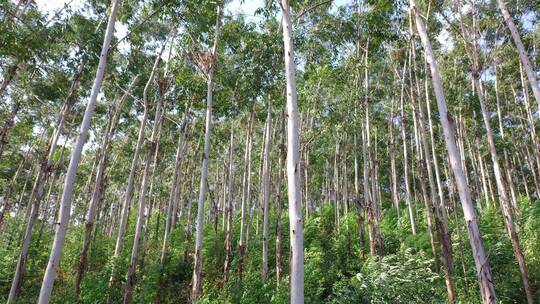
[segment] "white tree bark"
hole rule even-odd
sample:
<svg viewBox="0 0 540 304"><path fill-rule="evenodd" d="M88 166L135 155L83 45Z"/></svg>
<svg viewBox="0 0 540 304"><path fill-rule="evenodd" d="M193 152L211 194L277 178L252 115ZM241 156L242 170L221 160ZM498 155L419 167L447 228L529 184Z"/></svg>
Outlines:
<svg viewBox="0 0 540 304"><path fill-rule="evenodd" d="M263 279L267 279L269 266L268 267L269 241L269 212L270 190L270 159L272 135L272 102L270 98L268 101L268 109L266 125L266 135L264 145L263 170L263 232L262 275Z"/></svg>
<svg viewBox="0 0 540 304"><path fill-rule="evenodd" d="M159 130L160 120L163 102L163 98L159 98L156 107L154 124L150 140L148 144L145 161L145 165L142 177L141 188L139 195L139 200L137 216L134 235L134 240L132 248L131 256L127 274L127 280L124 295L123 303L131 303L132 299L132 293L136 278L135 273L138 261L138 254L141 241L143 224L144 220L144 215L146 207L146 199L148 188L148 184L150 177L150 172L152 165L152 157L156 148Z"/></svg>
<svg viewBox="0 0 540 304"><path fill-rule="evenodd" d="M226 198L224 193L223 207L224 209L223 211L225 215L226 219L226 225L225 254L226 254L224 264L224 281L227 282L228 280L232 257L232 233L233 225L232 221L233 205L233 197L234 175L234 118L231 124L230 142L229 149L228 172L228 182L227 186L228 192ZM223 182L225 185L225 178Z"/></svg>
<svg viewBox="0 0 540 304"><path fill-rule="evenodd" d="M71 209L71 201L73 194L73 188L78 166L81 158L83 147L87 139L88 132L96 104L98 95L101 89L102 82L105 72L110 43L113 35L117 9L119 5L120 0L113 0L104 39L97 70L89 101L88 102L81 125L78 138L73 149L69 166L66 175L64 187L60 204L60 209L58 225L56 230L49 260L45 273L38 300L38 304L47 304L50 300L57 269L59 265L63 247L65 242L66 234L69 222Z"/></svg>
<svg viewBox="0 0 540 304"><path fill-rule="evenodd" d="M455 126L451 115L448 111L438 66L430 42L426 27L419 11L415 0L410 0L411 13L414 14L415 22L423 45L425 56L430 68L436 98L447 150L451 165L455 178L468 230L470 242L477 271L479 285L484 304L496 302L496 298L491 271L483 246L473 206L469 187L466 181L461 162L461 158L456 145L454 135L454 130Z"/></svg>
<svg viewBox="0 0 540 304"><path fill-rule="evenodd" d="M206 114L204 148L201 171L200 189L198 203L196 231L195 255L192 285L192 301L196 302L200 296L202 285L202 251L204 220L204 204L206 199L209 155L210 149L210 138L212 123L212 103L214 84L213 79L217 53L217 46L221 24L221 4L218 4L217 8L216 27L215 26L214 43L211 52L212 57L208 71L207 105Z"/></svg>
<svg viewBox="0 0 540 304"><path fill-rule="evenodd" d="M59 146L58 142L68 114L75 101L77 91L84 67L84 64L81 64L72 81L70 91L64 103L56 123L48 148L48 153L38 166L39 170L36 177L28 203L29 213L25 218L27 218L27 224L14 276L12 282L8 299L8 304L16 300L20 291L26 267L26 262L28 255L34 225L38 215L44 192L44 188L54 167L54 156Z"/></svg>
<svg viewBox="0 0 540 304"><path fill-rule="evenodd" d="M87 256L90 244L90 241L94 227L95 216L99 205L102 200L105 176L105 172L108 160L108 148L121 113L121 107L127 98L130 91L137 79L137 77L135 77L121 98L115 106L110 118L110 120L105 130L104 136L101 145L100 158L96 175L96 181L95 181L89 208L88 209L85 229L85 236L80 254L78 271L75 286L75 294L77 298L80 291L80 285L84 276L86 265Z"/></svg>
<svg viewBox="0 0 540 304"><path fill-rule="evenodd" d="M178 183L181 175L180 172L182 165L186 144L186 140L187 128L189 117L189 108L184 116L183 122L180 128L180 132L177 145L177 149L175 159L175 166L172 183L171 184L171 193L169 199L166 215L166 219L164 235L163 239L162 252L160 259L160 264L162 268L164 265L168 250L168 242L170 235L170 233L173 228L172 223L173 219L176 215L173 212L173 207L176 203L179 192L177 188L179 186Z"/></svg>
<svg viewBox="0 0 540 304"><path fill-rule="evenodd" d="M245 243L246 215L246 205L250 207L251 195L251 166L252 144L253 144L252 137L253 128L254 120L254 109L249 113L248 120L247 135L245 145L244 163L244 167L242 191L241 214L240 236L239 245L239 261L238 265L239 269L238 271L240 280L242 280L243 276L243 260L245 252Z"/></svg>
<svg viewBox="0 0 540 304"><path fill-rule="evenodd" d="M161 55L164 49L165 44L164 44L153 65L150 75L143 92L143 115L140 124L137 142L134 153L128 178L126 191L124 197L121 210L121 216L115 246L111 275L109 281L109 286L114 285L115 270L118 258L123 248L123 243L124 237L127 227L127 223L129 216L130 205L132 201L135 182L135 176L139 162L139 157L144 141L145 131L148 119L148 107L149 109L148 96L149 90L155 76Z"/></svg>
<svg viewBox="0 0 540 304"><path fill-rule="evenodd" d="M515 45L518 51L520 60L526 73L529 82L533 91L533 94L536 100L538 107L539 112L540 110L540 88L536 78L536 74L534 71L531 63L526 52L520 36L512 18L508 10L504 0L497 0L498 5L501 12L511 34Z"/></svg>
<svg viewBox="0 0 540 304"><path fill-rule="evenodd" d="M299 304L304 303L304 260L302 210L301 201L300 166L298 120L298 115L297 96L295 74L296 69L294 59L291 14L288 0L281 0L282 21L284 48L287 101L287 118L288 122L287 127L287 176L290 230L290 247L291 251L290 260L290 300L291 304Z"/></svg>

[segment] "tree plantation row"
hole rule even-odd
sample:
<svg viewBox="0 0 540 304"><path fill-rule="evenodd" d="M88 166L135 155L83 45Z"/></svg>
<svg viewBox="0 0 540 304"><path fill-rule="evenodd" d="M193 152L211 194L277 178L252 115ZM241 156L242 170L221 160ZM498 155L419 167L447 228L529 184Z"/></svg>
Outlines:
<svg viewBox="0 0 540 304"><path fill-rule="evenodd" d="M539 82L540 10L537 0L259 0L255 1L123 0L71 0L52 10L45 0L3 0L0 7L0 302L20 303L540 303L540 146L539 142L540 90Z"/></svg>

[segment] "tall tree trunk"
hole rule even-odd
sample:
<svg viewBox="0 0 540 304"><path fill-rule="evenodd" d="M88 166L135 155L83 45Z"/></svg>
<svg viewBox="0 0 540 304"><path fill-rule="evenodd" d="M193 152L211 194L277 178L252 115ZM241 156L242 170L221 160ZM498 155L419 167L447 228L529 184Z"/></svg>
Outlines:
<svg viewBox="0 0 540 304"><path fill-rule="evenodd" d="M272 102L270 98L268 101L268 106L266 126L266 135L264 145L263 168L263 174L262 178L263 182L263 235L262 270L262 278L267 280L269 268L268 262L269 248L269 212L270 190L270 174L271 176L270 167L270 159L272 136Z"/></svg>
<svg viewBox="0 0 540 304"><path fill-rule="evenodd" d="M334 210L334 215L335 219L334 221L338 234L340 230L340 189L339 168L340 142L340 137L338 132L336 129L336 134L335 138L336 142L335 144L334 167L334 205L335 203Z"/></svg>
<svg viewBox="0 0 540 304"><path fill-rule="evenodd" d="M278 165L276 187L277 198L276 199L277 208L276 215L276 232L275 230L276 238L275 248L276 270L276 281L278 286L280 284L282 269L282 231L282 209L281 182L283 174L283 164L285 161L285 120L285 109L283 109L281 116L280 141L280 145Z"/></svg>
<svg viewBox="0 0 540 304"><path fill-rule="evenodd" d="M524 68L538 106L538 110L540 111L540 88L536 78L536 74L530 61L517 29L511 16L508 10L506 5L505 0L497 0L498 5L501 12L511 34L515 45L518 51L520 60Z"/></svg>
<svg viewBox="0 0 540 304"><path fill-rule="evenodd" d="M475 19L473 15L473 37L467 37L461 17L460 23L462 34L467 38L472 38L472 45L469 44L469 39L464 40L465 48L472 66L472 76L474 85L479 101L487 137L488 145L493 167L494 174L500 202L502 209L504 222L513 247L514 254L517 260L521 275L522 281L525 291L528 304L533 304L533 298L529 282L529 278L524 257L516 230L512 210L505 183L505 179L500 164L493 136L489 114L485 102L485 91L480 77L481 73L481 65L476 37L477 32ZM519 35L515 32L515 28L503 1L498 0L499 5L508 24L511 29L513 35L515 34L514 40L519 40ZM523 65L527 68L528 61ZM538 87L533 84L533 89ZM520 41L515 45L520 45ZM524 59L528 60L526 55Z"/></svg>
<svg viewBox="0 0 540 304"><path fill-rule="evenodd" d="M192 286L192 302L196 302L201 294L202 282L202 251L204 220L204 205L206 198L209 155L210 149L210 137L212 122L212 103L214 84L213 79L217 53L217 47L221 23L221 4L218 2L217 9L217 14L213 46L211 52L212 59L209 63L208 74L207 102L204 147L202 162L200 188L198 203L197 217L196 234L195 253Z"/></svg>
<svg viewBox="0 0 540 304"><path fill-rule="evenodd" d="M90 96L80 129L78 138L73 149L69 166L66 175L64 188L60 205L59 223L56 229L55 236L48 264L45 273L38 301L39 304L44 304L49 303L56 274L65 240L70 217L71 207L71 199L73 195L73 187L84 144L86 142L91 120L100 90L106 67L110 44L114 31L114 27L119 0L113 0L110 14L105 34L96 75Z"/></svg>
<svg viewBox="0 0 540 304"><path fill-rule="evenodd" d="M412 210L411 191L409 182L408 163L408 150L407 145L406 126L405 121L406 123L404 104L404 100L405 74L406 68L405 64L403 68L402 79L402 84L400 96L400 109L401 133L403 148L403 169L405 189L405 200L407 205L412 234L416 236L416 226L415 222L413 208Z"/></svg>
<svg viewBox="0 0 540 304"><path fill-rule="evenodd" d="M348 210L349 199L348 192L348 166L347 162L348 154L347 137L347 133L344 133L343 142L343 156L342 160L343 164L341 165L343 169L343 184L342 189L343 195L343 199L344 215L347 222ZM346 221L346 229L348 229L348 225ZM308 182L306 179L306 183Z"/></svg>
<svg viewBox="0 0 540 304"><path fill-rule="evenodd" d="M135 176L139 162L139 159L143 143L144 143L145 131L148 120L149 105L148 96L150 88L154 80L163 51L165 47L165 42L160 51L156 56L149 78L145 85L143 92L143 113L139 128L138 137L131 165L127 183L127 187L125 192L121 209L121 216L118 228L118 233L116 239L114 253L112 259L112 268L111 275L109 279L109 286L112 287L115 283L115 276L117 261L122 251L124 238L128 224L129 212L135 184Z"/></svg>
<svg viewBox="0 0 540 304"><path fill-rule="evenodd" d="M132 86L135 84L136 78L135 78L117 104L111 112L111 116L105 131L101 146L100 158L96 175L96 178L87 215L85 227L85 235L79 258L79 264L75 284L75 295L77 299L80 291L80 285L84 276L87 260L87 256L90 245L90 241L94 227L94 218L102 199L105 181L105 172L108 161L109 149L109 144L114 134L114 132L120 116L122 106L126 99Z"/></svg>
<svg viewBox="0 0 540 304"><path fill-rule="evenodd" d="M184 116L183 121L179 129L180 133L178 137L177 149L176 153L174 170L173 179L171 183L171 190L168 203L165 222L165 227L163 239L162 250L160 258L160 277L159 282L160 286L156 292L156 303L161 303L161 292L164 287L163 284L163 270L167 258L168 250L168 246L171 230L173 229L172 222L176 215L173 212L174 208L173 207L177 202L179 194L183 192L177 191L180 187L179 183L181 182L181 172L185 149L187 145L186 137L190 114L190 108L187 108Z"/></svg>
<svg viewBox="0 0 540 304"><path fill-rule="evenodd" d="M287 118L288 122L287 127L287 177L289 209L291 262L290 263L290 300L291 304L299 304L304 303L304 243L302 216L301 195L300 165L298 123L298 113L296 83L295 74L296 70L294 59L291 14L288 0L281 0L282 21L284 48L287 101Z"/></svg>
<svg viewBox="0 0 540 304"><path fill-rule="evenodd" d="M224 211L226 214L226 229L225 250L224 273L224 281L227 282L228 281L231 262L232 256L232 228L233 196L234 174L234 119L231 123L231 129L230 138L228 167L228 185L227 187L228 191L226 201L226 206Z"/></svg>
<svg viewBox="0 0 540 304"><path fill-rule="evenodd" d="M147 148L145 160L145 165L142 176L141 188L140 190L137 217L134 235L134 240L127 275L127 280L124 293L124 303L131 303L132 299L133 289L136 283L136 269L139 264L142 273L144 267L144 259L146 251L145 244L152 211L152 203L151 199L155 178L155 172L156 168L159 164L159 142L165 109L165 94L168 87L166 80L162 79L158 81L157 93L158 97L155 112L154 123L150 140L147 144ZM164 42L160 52L157 56L154 67L156 67L164 50L169 38L173 36L174 31L173 29L165 42ZM146 196L150 196L150 204L147 210ZM146 210L148 211L146 225L144 223ZM142 255L139 262L139 253L142 247ZM167 75L167 66L166 66L164 75ZM150 179L150 188L148 188L148 183ZM149 102L145 102L146 108Z"/></svg>
<svg viewBox="0 0 540 304"><path fill-rule="evenodd" d="M451 115L448 111L438 66L433 52L431 46L426 28L419 11L415 0L410 0L410 4L411 12L414 16L419 34L423 45L425 56L430 68L436 98L448 154L455 178L469 234L470 241L478 275L478 281L481 293L484 303L496 303L496 298L491 271L483 246L478 225L472 204L469 186L466 181L463 169L460 163L461 157L457 149L454 136L454 132L455 126Z"/></svg>
<svg viewBox="0 0 540 304"><path fill-rule="evenodd" d="M488 141L488 145L492 161L493 168L498 192L503 214L503 217L507 231L511 241L513 250L518 264L528 304L533 304L533 298L529 282L529 278L523 253L519 241L507 192L503 174L499 162L491 127L490 119L486 107L484 99L484 92L482 84L480 80L480 72L478 68L473 71L473 78L476 90L477 90ZM473 68L474 67L478 67L478 58L474 59L473 57ZM473 56L478 53L473 51ZM503 1L499 0L499 4Z"/></svg>
<svg viewBox="0 0 540 304"><path fill-rule="evenodd" d="M251 167L252 143L252 138L254 119L254 107L248 117L248 123L245 147L244 162L244 167L242 192L241 215L240 235L239 246L239 260L238 267L239 279L242 280L243 278L243 264L245 252L245 242L246 214L250 210L246 210L246 206L249 208L251 199Z"/></svg>
<svg viewBox="0 0 540 304"><path fill-rule="evenodd" d="M400 218L400 210L398 194L397 181L396 157L395 148L394 125L394 98L392 98L390 119L388 124L390 141L389 144L389 149L391 168L391 192L392 206L397 210L397 215L398 221Z"/></svg>
<svg viewBox="0 0 540 304"><path fill-rule="evenodd" d="M51 139L46 150L48 154L42 159L39 165L39 169L28 203L30 213L26 216L27 220L27 224L20 253L10 291L8 298L8 303L15 301L19 295L25 271L29 248L35 222L38 216L39 211L44 192L45 186L53 169L54 156L58 148L58 142L64 127L66 118L76 100L76 95L84 65L81 64L72 81L70 89L57 120Z"/></svg>
<svg viewBox="0 0 540 304"><path fill-rule="evenodd" d="M194 192L195 178L195 174L192 174L192 178L190 184L188 198L188 203L186 215L186 223L184 229L184 246L183 261L186 262L189 256L189 249L190 251L189 245L191 241L192 233L192 209ZM194 151L194 159L196 159L196 151L199 151L200 141L198 141L196 148ZM195 169L195 163L193 162L189 168L192 169L188 172L193 172Z"/></svg>
<svg viewBox="0 0 540 304"><path fill-rule="evenodd" d="M153 164L152 158L155 152L157 144L159 130L160 120L162 114L163 98L161 97L164 92L159 92L160 96L156 106L154 124L151 137L147 144L147 149L145 159L145 164L142 176L141 188L138 199L139 199L136 224L135 227L134 238L130 261L128 269L123 302L124 304L131 303L133 290L136 282L136 268L138 264L138 258L139 250L142 238L142 232L144 219L144 215L146 207L146 198L148 190L148 184L150 177L150 171Z"/></svg>

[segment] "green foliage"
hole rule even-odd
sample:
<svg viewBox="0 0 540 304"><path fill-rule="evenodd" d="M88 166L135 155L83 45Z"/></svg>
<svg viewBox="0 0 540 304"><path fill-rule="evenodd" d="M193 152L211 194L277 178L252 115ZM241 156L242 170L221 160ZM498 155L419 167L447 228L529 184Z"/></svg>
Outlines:
<svg viewBox="0 0 540 304"><path fill-rule="evenodd" d="M431 270L432 260L428 258L423 253L413 254L413 249L406 249L404 252L392 255L385 256L380 260L369 259L364 263L362 271L358 274L351 281L352 288L366 299L369 299L369 303L438 303L443 302L446 296L444 286L444 280L439 274L435 273Z"/></svg>

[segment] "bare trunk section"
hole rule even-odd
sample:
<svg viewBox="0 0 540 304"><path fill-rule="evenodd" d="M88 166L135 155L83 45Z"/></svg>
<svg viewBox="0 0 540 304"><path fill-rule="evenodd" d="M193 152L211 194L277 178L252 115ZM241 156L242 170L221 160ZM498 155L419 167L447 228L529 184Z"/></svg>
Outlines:
<svg viewBox="0 0 540 304"><path fill-rule="evenodd" d="M65 240L70 217L71 207L71 201L73 194L73 187L79 162L82 154L82 150L87 138L91 120L100 90L106 67L110 43L113 35L117 9L119 5L119 0L113 0L104 39L95 79L76 143L73 149L69 166L66 175L64 188L60 205L59 223L57 227L49 261L45 273L38 301L39 304L45 304L49 302L52 291L55 278Z"/></svg>
<svg viewBox="0 0 540 304"><path fill-rule="evenodd" d="M390 179L391 187L391 192L392 206L397 210L397 215L398 221L400 218L400 210L398 192L397 179L396 158L394 128L394 98L392 98L391 108L391 112L388 125L390 141L389 144L389 149L391 168L391 181Z"/></svg>
<svg viewBox="0 0 540 304"><path fill-rule="evenodd" d="M439 187L439 199L437 196L432 167L435 162L435 154L431 153L425 130L424 112L421 101L419 103L418 116L420 128L420 137L425 159L425 164L427 169L430 192L430 200L431 204L428 208L432 208L434 216L436 228L438 233L443 261L445 280L449 303L454 303L456 300L456 293L453 278L453 257L451 236L446 218L441 210L444 206L442 203L442 191ZM428 96L426 91L426 102L429 103ZM431 119L428 124L431 128Z"/></svg>
<svg viewBox="0 0 540 304"><path fill-rule="evenodd" d="M518 263L525 292L528 304L533 304L533 297L529 282L529 278L523 253L519 241L513 217L512 207L509 200L504 177L500 164L493 136L489 114L486 107L483 83L480 79L481 72L481 65L476 37L476 20L473 15L473 30L472 45L469 44L469 39L463 41L472 66L472 77L474 85L479 101L487 137L488 145L493 167L494 174L505 225L512 244L514 254ZM519 35L515 32L515 28L503 1L499 0L499 5L511 30L515 40L519 40ZM460 23L462 34L467 38L472 38L467 36L461 18ZM532 84L533 90L539 87ZM527 69L528 61L523 64ZM520 40L517 44L519 49Z"/></svg>
<svg viewBox="0 0 540 304"><path fill-rule="evenodd" d="M276 238L275 248L276 270L276 281L278 286L280 284L282 268L282 231L282 211L281 182L283 174L283 164L285 161L285 136L285 109L283 109L281 116L280 139L280 145L278 165L276 187L277 196L276 201L277 206L276 217L276 232L275 230Z"/></svg>
<svg viewBox="0 0 540 304"><path fill-rule="evenodd" d="M244 167L242 192L241 215L240 237L239 244L239 256L238 271L240 280L244 279L243 278L243 264L245 252L245 237L246 211L249 212L246 208L247 206L249 209L251 198L251 167L252 143L252 138L254 119L254 108L250 113L248 119L247 135L246 138L244 160Z"/></svg>
<svg viewBox="0 0 540 304"><path fill-rule="evenodd" d="M75 297L78 298L80 291L80 285L83 279L86 268L87 256L94 227L94 220L98 207L101 203L105 182L105 172L108 161L109 149L109 144L113 135L120 116L122 106L128 96L130 89L134 85L137 78L135 78L132 82L129 87L111 112L111 116L104 133L104 136L101 145L100 157L94 186L90 203L88 210L85 227L85 235L80 253L78 269L75 284Z"/></svg>
<svg viewBox="0 0 540 304"><path fill-rule="evenodd" d="M112 269L109 281L109 286L112 287L115 283L116 269L117 261L123 248L124 235L125 235L127 227L127 223L129 216L129 212L135 184L135 176L139 162L139 159L143 143L144 143L145 131L148 119L148 112L149 108L148 95L151 84L152 85L165 44L161 48L161 52L157 55L148 80L143 91L143 113L139 128L138 137L128 178L126 191L125 193L121 210L121 216L115 245L115 249L112 260Z"/></svg>
<svg viewBox="0 0 540 304"><path fill-rule="evenodd" d="M47 149L48 154L40 161L38 173L36 177L28 203L28 207L30 212L26 217L28 221L24 235L23 242L20 253L10 291L8 298L8 303L14 302L18 298L24 275L26 268L26 263L34 225L37 219L46 184L50 176L50 174L54 169L54 156L58 148L58 142L64 126L66 118L75 102L77 90L79 86L79 82L85 65L81 64L72 81L70 89L57 120L56 125Z"/></svg>
<svg viewBox="0 0 540 304"><path fill-rule="evenodd" d="M539 112L540 110L540 88L536 78L536 74L530 61L517 29L504 1L506 0L497 0L498 5L501 12L511 34L515 45L518 51L520 60L526 73L529 82L533 91L533 94L536 100L538 107Z"/></svg>
<svg viewBox="0 0 540 304"><path fill-rule="evenodd" d="M302 219L300 165L298 123L298 113L296 83L295 74L296 70L294 59L291 14L288 0L281 0L282 21L284 48L287 101L287 175L289 210L290 234L290 246L291 250L290 261L290 300L291 304L299 304L304 303L304 248L303 244L304 240Z"/></svg>
<svg viewBox="0 0 540 304"><path fill-rule="evenodd" d="M227 187L228 191L226 201L223 202L226 209L224 211L226 219L226 229L225 250L224 273L224 281L227 282L229 278L229 272L231 267L232 251L232 229L233 197L234 171L234 121L232 121L231 125L230 142L229 146L228 175L228 183Z"/></svg>
<svg viewBox="0 0 540 304"><path fill-rule="evenodd" d="M186 110L182 124L179 129L180 133L178 137L177 149L176 152L173 179L171 183L171 190L166 213L165 226L162 248L160 259L160 276L159 280L160 288L157 289L155 303L161 303L161 292L163 288L163 269L167 258L168 250L168 246L171 231L174 227L172 225L173 219L177 216L173 212L174 208L173 207L177 202L179 193L178 189L181 178L181 172L185 149L187 145L186 137L190 114L190 107Z"/></svg>
<svg viewBox="0 0 540 304"><path fill-rule="evenodd" d="M401 125L400 123L401 134L403 149L403 169L405 189L405 200L408 210L412 234L416 236L416 226L415 222L413 208L412 210L411 191L409 182L408 163L408 150L407 145L406 126L406 122L404 104L404 99L405 77L406 65L404 65L402 75L402 84L400 96L400 117Z"/></svg>
<svg viewBox="0 0 540 304"><path fill-rule="evenodd" d="M268 101L268 108L266 126L266 135L264 145L263 168L262 184L263 186L263 235L262 270L262 278L267 280L269 268L268 264L269 244L269 212L270 190L270 159L272 136L272 102L270 98Z"/></svg>
<svg viewBox="0 0 540 304"><path fill-rule="evenodd" d="M210 138L212 122L212 103L214 84L213 80L214 72L217 57L217 47L221 23L221 5L219 3L217 9L216 26L214 36L214 43L211 52L212 59L209 63L208 71L207 75L208 79L207 98L206 120L205 127L204 149L201 170L201 176L197 215L196 236L193 277L192 282L192 302L196 302L201 294L202 284L202 251L204 220L204 204L206 199L207 189L208 164L209 160L210 144Z"/></svg>
<svg viewBox="0 0 540 304"><path fill-rule="evenodd" d="M424 48L424 52L431 71L432 80L435 92L439 112L448 154L451 166L453 170L467 225L469 236L478 276L478 281L482 297L484 303L496 303L496 298L491 271L483 246L477 222L472 203L469 186L467 184L461 163L461 157L457 149L454 137L454 132L455 126L452 117L447 108L445 97L438 67L431 45L426 28L419 11L415 0L410 0L410 6L411 12L414 16L419 34Z"/></svg>
<svg viewBox="0 0 540 304"><path fill-rule="evenodd" d="M141 189L140 189L136 223L135 227L134 238L129 266L127 274L127 279L125 287L123 303L126 304L131 303L133 290L136 282L136 268L138 264L138 260L139 250L142 238L142 232L144 219L144 215L146 207L146 199L148 188L148 184L150 177L150 171L153 165L153 161L152 159L156 149L159 131L160 121L162 113L163 99L164 98L158 97L158 101L156 106L154 124L151 137L147 144L147 149L145 159L145 164L142 176ZM155 62L159 62L159 54ZM161 97L165 92L160 92Z"/></svg>
<svg viewBox="0 0 540 304"><path fill-rule="evenodd" d="M338 132L336 129L336 134L335 138L336 142L335 144L334 167L334 205L334 214L335 220L334 220L338 234L340 230L340 186L339 188L340 182L339 174L340 150L340 137Z"/></svg>

